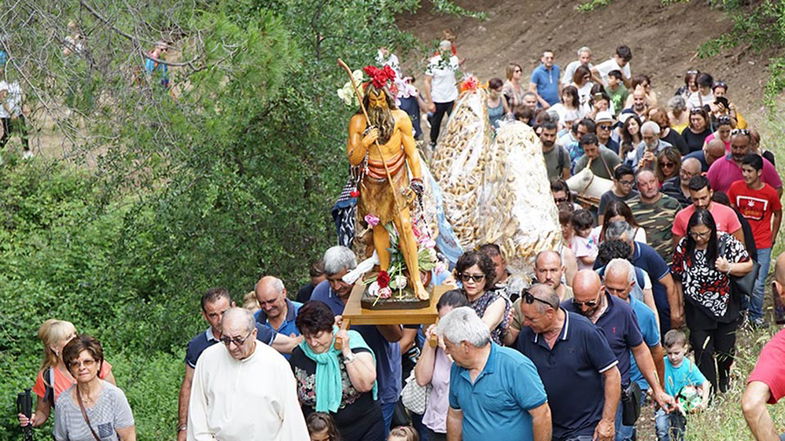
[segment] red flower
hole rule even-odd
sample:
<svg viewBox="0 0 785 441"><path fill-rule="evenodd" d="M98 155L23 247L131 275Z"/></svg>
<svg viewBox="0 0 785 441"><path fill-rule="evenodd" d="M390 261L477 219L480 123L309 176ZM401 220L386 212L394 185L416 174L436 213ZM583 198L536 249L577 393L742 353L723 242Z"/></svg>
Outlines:
<svg viewBox="0 0 785 441"><path fill-rule="evenodd" d="M379 287L380 288L384 288L388 287L390 280L390 275L385 271L383 270L378 273L377 278L377 283Z"/></svg>
<svg viewBox="0 0 785 441"><path fill-rule="evenodd" d="M393 81L395 78L395 71L391 67L386 65L381 69L375 66L369 65L362 69L371 79L372 84L378 89L384 88L388 81Z"/></svg>

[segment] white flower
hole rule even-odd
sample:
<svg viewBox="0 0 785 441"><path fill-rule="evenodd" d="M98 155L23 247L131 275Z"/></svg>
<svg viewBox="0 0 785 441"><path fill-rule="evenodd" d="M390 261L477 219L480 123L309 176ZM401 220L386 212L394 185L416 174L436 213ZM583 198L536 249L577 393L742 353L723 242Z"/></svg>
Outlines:
<svg viewBox="0 0 785 441"><path fill-rule="evenodd" d="M400 290L404 289L407 285L407 277L402 275L398 275L393 278L393 279L390 284L391 289Z"/></svg>
<svg viewBox="0 0 785 441"><path fill-rule="evenodd" d="M342 88L337 90L337 93L340 99L348 106L354 106L358 108L359 104L351 81L347 81ZM354 79L354 82L357 86L361 99L364 94L361 84L363 80L363 72L360 70L355 70L352 75Z"/></svg>

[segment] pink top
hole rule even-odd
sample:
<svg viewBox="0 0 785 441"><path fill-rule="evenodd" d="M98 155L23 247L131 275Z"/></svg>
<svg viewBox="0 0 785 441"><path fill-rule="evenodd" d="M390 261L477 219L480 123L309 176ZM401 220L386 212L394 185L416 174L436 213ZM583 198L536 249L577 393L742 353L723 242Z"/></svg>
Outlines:
<svg viewBox="0 0 785 441"><path fill-rule="evenodd" d="M717 230L731 234L742 228L735 211L731 208L715 202L712 202L709 206L709 210L713 217L717 227ZM686 229L690 218L695 211L695 205L690 205L677 213L675 217L672 229L673 234L682 237L686 235Z"/></svg>
<svg viewBox="0 0 785 441"><path fill-rule="evenodd" d="M446 433L446 421L449 405L449 401L448 397L449 393L450 373L452 363L445 353L441 348L437 348L433 373L431 383L432 388L428 397L428 405L422 419L423 424L433 431L439 433Z"/></svg>
<svg viewBox="0 0 785 441"><path fill-rule="evenodd" d="M741 169L733 160L731 155L727 155L723 158L717 159L711 166L707 174L711 187L715 191L727 192L734 181L743 180ZM767 160L763 157L763 166L761 180L776 189L782 188L782 182L774 166Z"/></svg>
<svg viewBox="0 0 785 441"><path fill-rule="evenodd" d="M715 133L713 132L705 138L704 142L707 143L715 139ZM725 146L725 150L729 153L731 149L731 145L730 141L724 141Z"/></svg>

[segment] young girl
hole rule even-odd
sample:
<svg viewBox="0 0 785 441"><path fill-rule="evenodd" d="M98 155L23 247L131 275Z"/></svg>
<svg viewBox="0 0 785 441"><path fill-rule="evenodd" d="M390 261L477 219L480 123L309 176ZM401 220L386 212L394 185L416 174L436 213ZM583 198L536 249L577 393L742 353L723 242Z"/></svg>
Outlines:
<svg viewBox="0 0 785 441"><path fill-rule="evenodd" d="M418 434L414 428L410 426L399 426L392 429L386 441L419 441L419 437Z"/></svg>
<svg viewBox="0 0 785 441"><path fill-rule="evenodd" d="M320 412L313 412L307 417L306 422L310 437L310 441L340 441L341 438L336 426L329 414Z"/></svg>
<svg viewBox="0 0 785 441"><path fill-rule="evenodd" d="M592 227L594 226L594 219L592 215L588 210L580 209L573 213L570 221L574 234L571 243L571 247L574 252L577 259L578 270L588 269L592 269L598 250L598 246L591 236Z"/></svg>

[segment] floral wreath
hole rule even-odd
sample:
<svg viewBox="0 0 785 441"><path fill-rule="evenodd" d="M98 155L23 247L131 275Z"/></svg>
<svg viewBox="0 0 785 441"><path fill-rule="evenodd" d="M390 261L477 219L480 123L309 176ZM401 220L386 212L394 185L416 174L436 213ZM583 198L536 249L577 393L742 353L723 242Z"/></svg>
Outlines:
<svg viewBox="0 0 785 441"><path fill-rule="evenodd" d="M369 65L360 70L355 70L352 74L355 84L359 84L358 89L361 100L365 95L367 88L372 84L375 88L380 89L387 88L393 97L398 96L398 79L394 70L388 65L381 67ZM359 106L352 82L348 80L342 88L337 90L338 97L348 106ZM370 78L365 78L364 73Z"/></svg>

